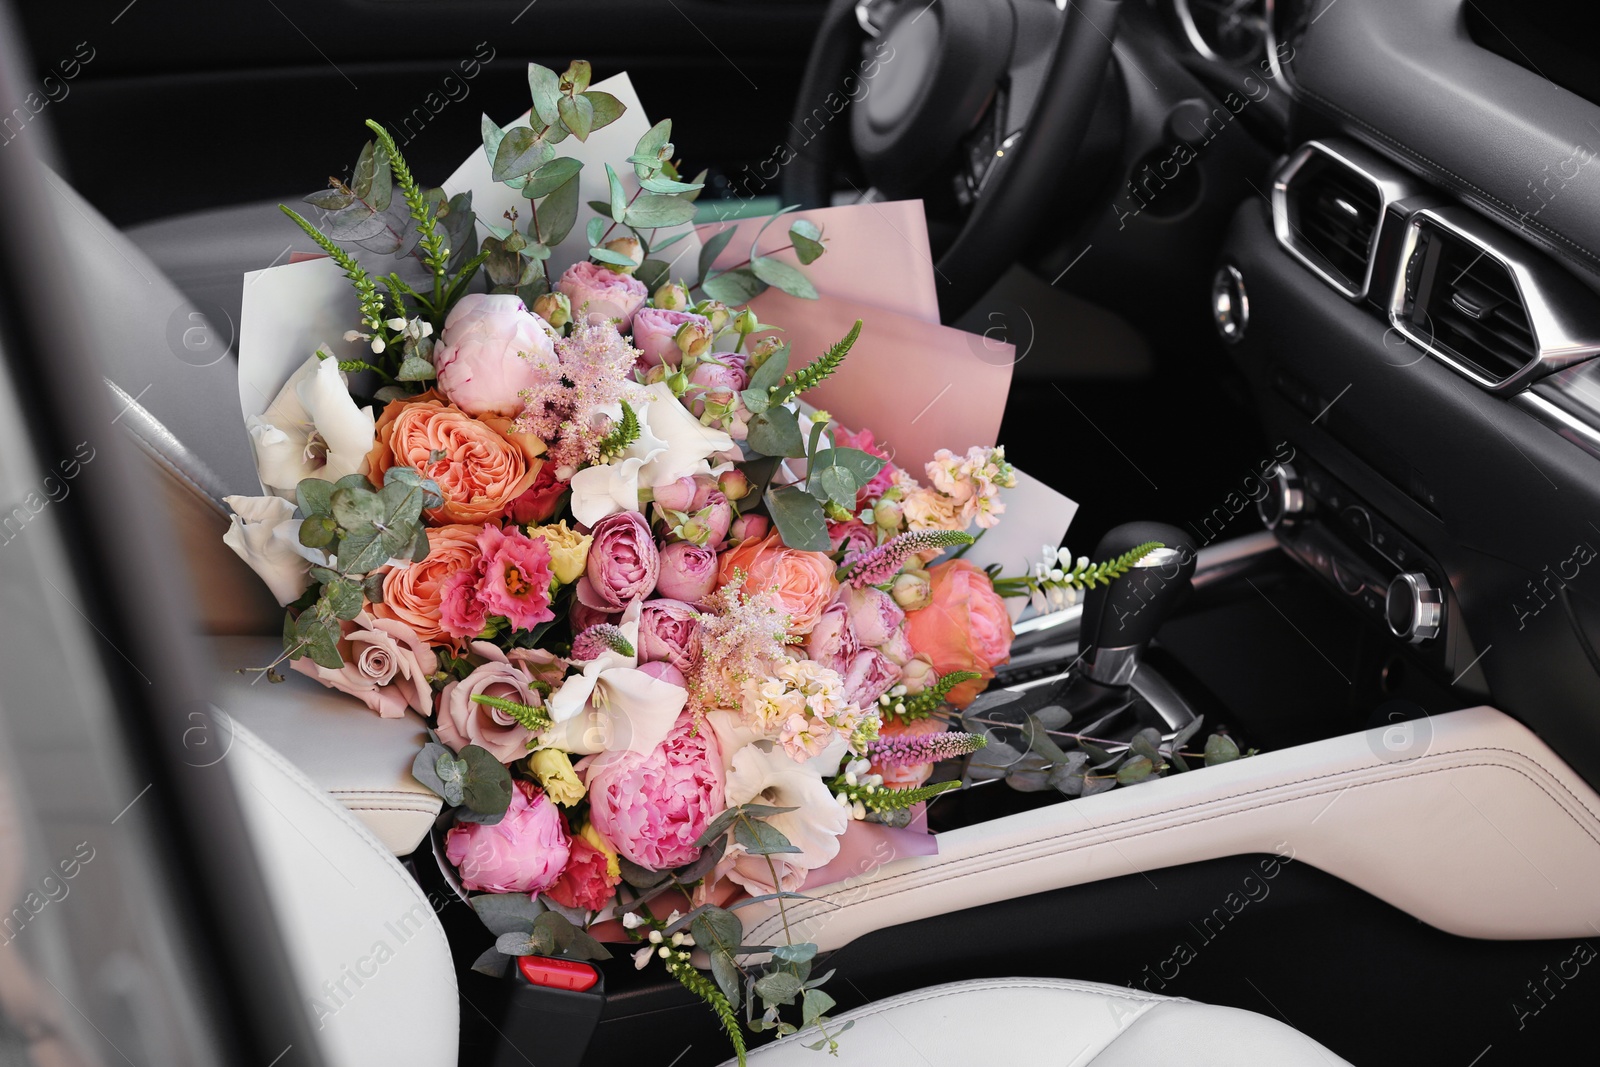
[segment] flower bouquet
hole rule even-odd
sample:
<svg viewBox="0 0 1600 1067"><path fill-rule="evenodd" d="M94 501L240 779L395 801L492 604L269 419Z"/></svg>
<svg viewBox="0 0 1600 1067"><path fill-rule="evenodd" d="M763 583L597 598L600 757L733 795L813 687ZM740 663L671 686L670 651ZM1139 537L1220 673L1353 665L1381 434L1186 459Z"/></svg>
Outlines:
<svg viewBox="0 0 1600 1067"><path fill-rule="evenodd" d="M783 900L895 856L935 850L919 812L956 780L927 785L934 762L984 745L930 713L970 703L1009 655L1013 615L1030 597L1049 607L1082 581L1048 568L1004 580L962 553L999 524L1026 481L991 438L917 453L905 441L928 437L891 394L827 393L855 360L883 371L872 323L837 318L861 292L826 296L812 278L836 239L817 221L840 210L696 228L701 178L687 178L674 159L670 122L645 123L625 77L592 86L588 63L560 73L530 65L531 111L506 128L484 118L482 148L443 189L423 188L378 123L349 176L307 198L319 223L283 208L327 255L250 276L240 354L241 395L265 496L229 498L236 517L226 538L285 606L283 662L388 717L418 714L432 727L412 773L443 798L442 855L497 942L477 966L497 973L518 953L605 958L604 940L632 942L637 965L659 964L716 1010L742 1059L743 1031L817 1029L819 1047L835 1047L829 997L811 971L814 944L744 945L738 908ZM1058 544L1072 505L1044 489L1022 542ZM891 333L960 336L902 309L883 311ZM877 428L817 408L829 397L886 416ZM843 327L826 344L814 340L832 317Z"/></svg>

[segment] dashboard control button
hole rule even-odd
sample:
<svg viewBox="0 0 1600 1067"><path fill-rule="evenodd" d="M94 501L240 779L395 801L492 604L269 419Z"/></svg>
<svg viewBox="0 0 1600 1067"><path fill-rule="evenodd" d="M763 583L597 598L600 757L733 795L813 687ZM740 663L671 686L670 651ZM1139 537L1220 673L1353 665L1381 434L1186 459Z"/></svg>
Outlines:
<svg viewBox="0 0 1600 1067"><path fill-rule="evenodd" d="M1231 344L1239 342L1244 336L1249 320L1249 301L1242 274L1237 268L1231 265L1224 265L1217 270L1212 283L1212 295L1213 321L1219 335L1224 342Z"/></svg>
<svg viewBox="0 0 1600 1067"><path fill-rule="evenodd" d="M1407 572L1395 577L1389 584L1385 608L1386 621L1390 629L1396 636L1415 644L1434 638L1439 634L1443 619L1443 601L1441 593L1423 573Z"/></svg>
<svg viewBox="0 0 1600 1067"><path fill-rule="evenodd" d="M1364 508L1358 505L1351 505L1341 512L1340 518L1344 528L1352 534L1363 544L1371 544L1373 540L1373 523L1370 513Z"/></svg>
<svg viewBox="0 0 1600 1067"><path fill-rule="evenodd" d="M1267 476L1269 491L1257 504L1258 513L1266 529L1275 529L1281 524L1290 523L1306 509L1306 497L1300 477L1292 465L1280 462Z"/></svg>

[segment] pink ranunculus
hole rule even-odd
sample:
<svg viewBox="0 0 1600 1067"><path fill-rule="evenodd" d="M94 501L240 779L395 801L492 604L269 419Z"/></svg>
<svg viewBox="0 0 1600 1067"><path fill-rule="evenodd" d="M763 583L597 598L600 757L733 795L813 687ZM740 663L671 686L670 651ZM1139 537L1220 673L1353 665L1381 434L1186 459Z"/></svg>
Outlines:
<svg viewBox="0 0 1600 1067"><path fill-rule="evenodd" d="M446 834L446 858L456 867L466 890L499 893L536 893L546 890L556 881L569 862L571 846L558 808L532 782L516 781L509 806L500 822L492 824L460 822Z"/></svg>
<svg viewBox="0 0 1600 1067"><path fill-rule="evenodd" d="M805 645L807 656L843 676L846 672L850 662L860 648L859 640L851 628L849 606L837 599L822 612L811 632L806 636Z"/></svg>
<svg viewBox="0 0 1600 1067"><path fill-rule="evenodd" d="M608 859L606 854L579 835L570 839L570 851L568 863L557 880L546 891L546 895L563 906L588 911L598 911L612 900L621 877L613 877L608 872Z"/></svg>
<svg viewBox="0 0 1600 1067"><path fill-rule="evenodd" d="M660 566L656 592L661 596L690 603L699 603L714 590L718 576L718 559L715 549L680 540L665 546L660 553Z"/></svg>
<svg viewBox="0 0 1600 1067"><path fill-rule="evenodd" d="M592 527L592 541L587 558L585 576L579 579L576 588L577 599L587 606L609 612L618 612L626 609L628 605L649 595L655 588L659 573L659 553L649 526L638 512L629 511L616 513L603 518Z"/></svg>
<svg viewBox="0 0 1600 1067"><path fill-rule="evenodd" d="M698 724L693 715L685 711L660 745L646 755L627 750L613 750L584 761L581 771L589 792L591 822L623 857L652 871L669 870L693 861L701 851L694 845L711 820L724 809L724 776L722 755L712 731Z"/></svg>
<svg viewBox="0 0 1600 1067"><path fill-rule="evenodd" d="M483 747L503 763L510 763L527 754L532 733L505 712L472 700L479 695L502 698L536 707L542 706L542 698L533 684L535 679L521 664L513 663L502 650L490 642L476 641L469 644L468 651L485 660L463 679L449 682L440 693L437 731L442 742L457 752L471 743Z"/></svg>
<svg viewBox="0 0 1600 1067"><path fill-rule="evenodd" d="M638 633L638 659L642 662L665 661L687 675L699 661L701 656L701 629L696 610L689 604L679 600L658 598L646 601L641 610Z"/></svg>
<svg viewBox="0 0 1600 1067"><path fill-rule="evenodd" d="M674 367L680 366L683 354L675 340L676 334L683 325L693 323L709 330L710 322L703 316L687 312L652 308L642 308L634 315L631 327L633 345L641 351L641 362L646 365L663 365Z"/></svg>
<svg viewBox="0 0 1600 1067"><path fill-rule="evenodd" d="M859 519L853 518L843 522L829 521L827 525L833 552L843 551L845 561L855 555L863 554L875 548L878 542L874 530L863 523Z"/></svg>
<svg viewBox="0 0 1600 1067"><path fill-rule="evenodd" d="M769 530L770 526L769 520L764 516L758 515L742 515L730 525L729 538L731 542L741 542L747 540L758 540L764 537Z"/></svg>
<svg viewBox="0 0 1600 1067"><path fill-rule="evenodd" d="M901 669L875 648L864 648L857 652L851 659L847 670L844 674L844 685L846 693L851 701L861 707L868 707L900 679Z"/></svg>
<svg viewBox="0 0 1600 1067"><path fill-rule="evenodd" d="M704 415L708 404L717 405L713 413L734 407L738 394L748 385L748 376L744 368L744 357L735 353L717 353L702 358L689 375L689 387L684 394L684 400L696 417Z"/></svg>
<svg viewBox="0 0 1600 1067"><path fill-rule="evenodd" d="M877 647L886 643L898 632L905 617L904 612L887 593L871 586L859 589L847 586L841 590L839 597L849 610L852 627L863 646Z"/></svg>
<svg viewBox="0 0 1600 1067"><path fill-rule="evenodd" d="M382 717L402 717L408 707L425 716L431 714L433 700L428 678L437 668L437 658L429 646L405 623L361 613L352 621L343 623L338 651L345 664L337 670L321 667L308 657L291 660L291 668L329 687L354 696Z"/></svg>
<svg viewBox="0 0 1600 1067"><path fill-rule="evenodd" d="M490 615L504 616L516 630L531 630L538 625L554 618L549 595L551 579L550 552L543 538L529 537L516 527L501 528L491 525L484 527L478 539L482 555L479 565L481 576L478 595Z"/></svg>
<svg viewBox="0 0 1600 1067"><path fill-rule="evenodd" d="M620 274L583 260L574 264L565 271L557 282L557 289L568 296L574 315L586 315L588 323L595 324L616 320L620 330L628 331L636 313L647 299L648 291L643 283L630 275Z"/></svg>
<svg viewBox="0 0 1600 1067"><path fill-rule="evenodd" d="M524 404L518 393L539 383L541 365L554 364L552 332L544 320L531 313L515 294L494 295L473 293L462 297L448 315L433 356L439 391L459 408L475 416L495 415L511 418L520 413Z"/></svg>
<svg viewBox="0 0 1600 1067"><path fill-rule="evenodd" d="M833 441L837 447L854 448L885 460L884 466L858 491L857 504L858 508L878 498L891 486L896 469L889 453L876 443L873 433L869 428L853 434L842 427L834 426L832 430Z"/></svg>

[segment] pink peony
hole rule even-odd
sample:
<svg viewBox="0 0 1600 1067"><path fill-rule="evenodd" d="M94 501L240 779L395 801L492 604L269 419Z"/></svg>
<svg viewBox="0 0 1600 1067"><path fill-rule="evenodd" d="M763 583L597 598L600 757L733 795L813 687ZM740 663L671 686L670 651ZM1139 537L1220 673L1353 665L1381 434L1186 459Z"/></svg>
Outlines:
<svg viewBox="0 0 1600 1067"><path fill-rule="evenodd" d="M505 712L472 700L477 695L497 697L536 707L542 706L542 698L533 684L535 676L525 669L529 662L514 663L496 645L476 640L468 646L470 652L485 661L462 680L449 682L440 693L437 731L442 742L457 752L471 743L483 748L505 764L527 755L531 732ZM548 675L538 680L550 681Z"/></svg>
<svg viewBox="0 0 1600 1067"><path fill-rule="evenodd" d="M853 656L844 675L844 687L849 700L860 707L869 707L885 692L899 680L902 670L875 648L864 648Z"/></svg>
<svg viewBox="0 0 1600 1067"><path fill-rule="evenodd" d="M688 685L686 677L679 669L664 661L653 661L639 664L638 670L652 678L686 689Z"/></svg>
<svg viewBox="0 0 1600 1067"><path fill-rule="evenodd" d="M433 700L428 678L437 668L437 658L429 646L405 623L361 613L352 621L343 623L338 651L345 664L337 671L317 665L313 660L304 657L291 660L291 668L333 689L353 695L382 717L402 717L408 707L425 716L431 714Z"/></svg>
<svg viewBox="0 0 1600 1067"><path fill-rule="evenodd" d="M863 646L877 647L887 643L899 629L905 617L905 613L886 592L870 586L859 589L847 586L840 591L839 598L849 610L852 628Z"/></svg>
<svg viewBox="0 0 1600 1067"><path fill-rule="evenodd" d="M645 602L640 615L638 634L638 659L642 662L665 661L687 676L701 658L701 629L695 609L683 601L671 599L653 599Z"/></svg>
<svg viewBox="0 0 1600 1067"><path fill-rule="evenodd" d="M686 475L675 480L656 487L653 491L654 500L661 508L672 511L685 512L692 510L694 500L699 488L694 477Z"/></svg>
<svg viewBox="0 0 1600 1067"><path fill-rule="evenodd" d="M537 384L540 379L539 364L554 364L552 332L544 320L530 313L520 298L513 294L495 295L474 293L463 296L447 316L434 356L438 389L454 405L472 415L514 417L524 408L518 393Z"/></svg>
<svg viewBox="0 0 1600 1067"><path fill-rule="evenodd" d="M724 809L724 771L720 749L710 730L699 726L691 713L682 714L664 741L646 756L627 750L613 750L584 761L582 773L589 792L592 823L623 857L652 871L673 869L693 861L701 851L694 844L711 820Z"/></svg>
<svg viewBox="0 0 1600 1067"><path fill-rule="evenodd" d="M510 804L502 820L494 825L460 822L446 834L446 858L456 867L466 890L499 893L536 893L546 890L556 881L568 863L571 845L562 825L562 816L554 804L536 787L525 781L514 782Z"/></svg>
<svg viewBox="0 0 1600 1067"><path fill-rule="evenodd" d="M630 275L620 274L585 261L574 264L565 271L557 282L557 289L568 297L575 315L583 315L590 324L598 324L616 320L620 330L628 331L636 313L643 305L649 293L643 283Z"/></svg>
<svg viewBox="0 0 1600 1067"><path fill-rule="evenodd" d="M806 636L805 645L807 656L843 676L848 668L849 663L860 647L859 641L850 625L848 604L836 600L822 612L811 632Z"/></svg>
<svg viewBox="0 0 1600 1067"><path fill-rule="evenodd" d="M709 330L711 322L703 316L686 312L643 307L634 315L631 326L632 343L641 351L641 363L650 366L663 365L674 367L680 366L683 353L675 342L675 335L684 324L693 323Z"/></svg>
<svg viewBox="0 0 1600 1067"><path fill-rule="evenodd" d="M833 441L837 447L854 448L885 460L884 466L858 491L857 504L858 509L881 496L892 484L896 469L889 453L876 443L871 429L865 429L856 434L838 426L833 426L832 431Z"/></svg>
<svg viewBox="0 0 1600 1067"><path fill-rule="evenodd" d="M736 353L717 353L700 359L689 376L689 386L683 398L692 413L698 417L704 415L708 404L714 405L713 415L743 406L738 394L748 385L748 376L745 370L745 357Z"/></svg>
<svg viewBox="0 0 1600 1067"><path fill-rule="evenodd" d="M906 627L902 624L890 636L888 640L877 646L884 655L897 665L904 667L912 660L916 653L911 644L906 632Z"/></svg>
<svg viewBox="0 0 1600 1067"><path fill-rule="evenodd" d="M577 599L587 606L609 612L621 612L632 602L648 596L655 588L659 572L659 554L649 526L639 513L630 511L608 515L592 527L593 538L587 558L585 576L579 579L576 588Z"/></svg>
<svg viewBox="0 0 1600 1067"><path fill-rule="evenodd" d="M718 576L718 562L716 550L684 541L671 543L661 550L659 574L656 591L661 596L697 604L713 592Z"/></svg>
<svg viewBox="0 0 1600 1067"><path fill-rule="evenodd" d="M543 538L529 537L516 527L503 529L486 525L477 539L483 555L478 566L481 576L477 592L489 614L505 617L516 630L531 630L538 625L554 618L549 595L551 580L550 553Z"/></svg>

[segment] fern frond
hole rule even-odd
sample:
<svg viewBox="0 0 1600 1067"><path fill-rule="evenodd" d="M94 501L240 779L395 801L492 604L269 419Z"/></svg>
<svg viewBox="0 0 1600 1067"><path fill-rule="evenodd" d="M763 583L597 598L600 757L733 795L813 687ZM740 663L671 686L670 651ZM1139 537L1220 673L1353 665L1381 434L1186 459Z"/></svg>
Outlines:
<svg viewBox="0 0 1600 1067"><path fill-rule="evenodd" d="M863 323L858 319L844 338L832 346L819 358L797 372L786 375L771 391L771 403L775 405L809 390L828 378L836 371L860 335Z"/></svg>
<svg viewBox="0 0 1600 1067"><path fill-rule="evenodd" d="M599 453L602 459L614 458L639 439L641 428L636 414L626 401L621 401L622 412L621 419L608 435L598 443Z"/></svg>

